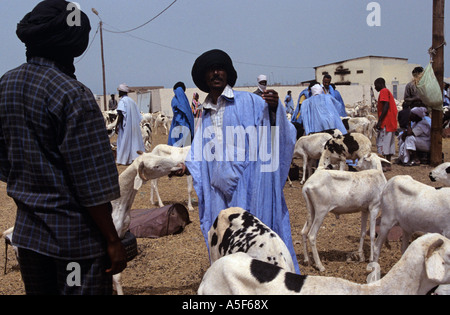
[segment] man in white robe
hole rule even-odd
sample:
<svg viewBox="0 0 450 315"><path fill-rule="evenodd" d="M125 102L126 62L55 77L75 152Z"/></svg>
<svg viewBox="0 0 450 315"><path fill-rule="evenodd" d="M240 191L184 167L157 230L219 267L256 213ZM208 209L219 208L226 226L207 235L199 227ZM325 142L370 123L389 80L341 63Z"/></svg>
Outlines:
<svg viewBox="0 0 450 315"><path fill-rule="evenodd" d="M116 160L117 164L128 165L132 163L138 156L137 151L145 152L144 144L140 128L140 123L142 119L142 116L139 111L136 103L128 96L129 88L126 84L121 84L118 89L120 100L117 108L118 116L119 116L116 129L116 133L118 134L117 143L117 156Z"/></svg>

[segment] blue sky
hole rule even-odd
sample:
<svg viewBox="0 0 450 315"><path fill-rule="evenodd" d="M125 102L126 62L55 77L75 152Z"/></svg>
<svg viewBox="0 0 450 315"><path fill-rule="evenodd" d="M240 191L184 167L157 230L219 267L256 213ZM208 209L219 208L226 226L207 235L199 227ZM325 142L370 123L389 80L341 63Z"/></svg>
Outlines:
<svg viewBox="0 0 450 315"><path fill-rule="evenodd" d="M159 86L172 87L177 81L184 81L188 87L194 87L190 73L196 57L205 51L216 48L222 49L229 53L235 63L238 74L237 85L254 85L259 74L268 74L269 83L293 84L314 78L313 67L337 61L369 55L374 55L409 58L409 62L426 66L429 61L428 51L432 43L432 1L414 0L380 0L381 26L369 27L367 21L369 0L257 0L179 0L160 16L146 26L128 34L117 34L106 31L126 30L136 27L146 22L170 5L175 0L77 0L81 7L89 16L92 27L91 36L92 44L83 58L76 60L77 78L98 94L102 94L102 78L99 34L94 38L99 20L90 10L96 8L105 24L104 36L107 83L107 94L112 93L120 83L125 82L133 86ZM25 48L15 35L16 24L40 1L34 0L1 0L0 5L0 37L3 47L0 57L0 74L25 62ZM450 78L450 44L446 49L445 76ZM450 17L450 4L447 3L445 15L448 22ZM446 34L450 34L450 23L446 23Z"/></svg>

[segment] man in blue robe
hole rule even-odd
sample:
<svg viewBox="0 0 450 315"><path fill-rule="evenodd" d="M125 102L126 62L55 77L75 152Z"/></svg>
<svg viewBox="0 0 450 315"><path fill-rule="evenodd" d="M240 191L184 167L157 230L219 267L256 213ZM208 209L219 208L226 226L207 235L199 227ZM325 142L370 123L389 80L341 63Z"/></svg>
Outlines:
<svg viewBox="0 0 450 315"><path fill-rule="evenodd" d="M301 114L304 130L305 128L305 135L331 129L339 129L343 134L347 134L347 131L342 121L338 112L340 104L335 98L327 94L323 94L323 88L318 84L317 84L311 88L312 96L303 102L301 108Z"/></svg>
<svg viewBox="0 0 450 315"><path fill-rule="evenodd" d="M301 112L300 111L302 103L311 96L311 87L318 83L316 81L312 82L311 82L309 86L301 92L298 98L297 105L291 119L292 124L293 123L297 123L302 124Z"/></svg>
<svg viewBox="0 0 450 315"><path fill-rule="evenodd" d="M193 115L190 104L185 93L186 88L183 82L178 82L173 89L175 94L172 100L171 104L173 113L173 117L169 133L168 141L168 145L172 146L183 147L190 146L192 142L194 135L194 128L195 124Z"/></svg>
<svg viewBox="0 0 450 315"><path fill-rule="evenodd" d="M287 114L291 114L292 115L294 111L294 104L291 93L293 92L289 90L287 93L287 94L284 101L285 102L286 112Z"/></svg>
<svg viewBox="0 0 450 315"><path fill-rule="evenodd" d="M194 180L194 187L198 196L200 223L205 240L208 245L208 232L220 212L230 207L241 207L257 217L281 237L290 251L297 272L300 272L293 246L289 215L283 192L291 162L296 139L296 131L292 124L287 120L285 110L280 101L277 92L270 90L265 91L261 97L252 93L236 91L232 89L237 79L237 74L233 66L231 58L222 50L213 50L205 53L196 60L192 70L193 81L202 91L209 93L203 104L202 124L196 133L186 165Z"/></svg>
<svg viewBox="0 0 450 315"><path fill-rule="evenodd" d="M338 112L341 117L347 117L347 114L345 109L345 105L341 95L335 88L331 83L332 77L329 75L325 75L323 78L322 85L324 94L330 95L336 99L340 105L338 108Z"/></svg>

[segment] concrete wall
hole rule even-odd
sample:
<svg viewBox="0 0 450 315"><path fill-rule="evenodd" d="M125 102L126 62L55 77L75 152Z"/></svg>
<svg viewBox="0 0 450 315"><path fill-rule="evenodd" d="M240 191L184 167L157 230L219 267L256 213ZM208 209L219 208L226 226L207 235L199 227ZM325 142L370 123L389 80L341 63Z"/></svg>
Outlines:
<svg viewBox="0 0 450 315"><path fill-rule="evenodd" d="M337 90L341 93L343 100L346 105L351 105L357 102L365 100L367 105L371 103L371 85L351 85L349 86L337 86ZM170 87L169 89L152 90L152 112L160 111L167 115L172 116L171 102L174 95L173 91ZM294 101L296 104L300 93L307 87L303 86L269 86L269 88L276 90L278 93L281 101L284 105L284 99L287 94L287 91L291 90ZM186 91L186 96L191 103L193 95L196 91L200 96L199 100L202 104L205 99L207 94L195 88L188 88ZM399 101L403 100L404 92L406 85L402 84L397 86L397 98ZM253 92L258 88L256 87L236 87L235 90ZM97 100L101 109L103 110L103 106L102 97L98 95ZM137 102L137 96L134 92L128 95ZM394 88L392 84L387 84L387 88L394 92ZM378 98L378 93L372 88L376 98ZM107 95L107 103L110 97Z"/></svg>

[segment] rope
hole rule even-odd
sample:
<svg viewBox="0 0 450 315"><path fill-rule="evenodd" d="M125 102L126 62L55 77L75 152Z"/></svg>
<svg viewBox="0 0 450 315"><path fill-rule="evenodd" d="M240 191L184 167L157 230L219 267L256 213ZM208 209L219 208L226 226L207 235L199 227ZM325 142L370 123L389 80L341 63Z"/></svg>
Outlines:
<svg viewBox="0 0 450 315"><path fill-rule="evenodd" d="M437 50L447 45L446 41L444 39L444 42L442 44L435 48L431 47L428 51L428 52L430 56L430 62L433 63L434 59L433 59L436 54L437 54Z"/></svg>

